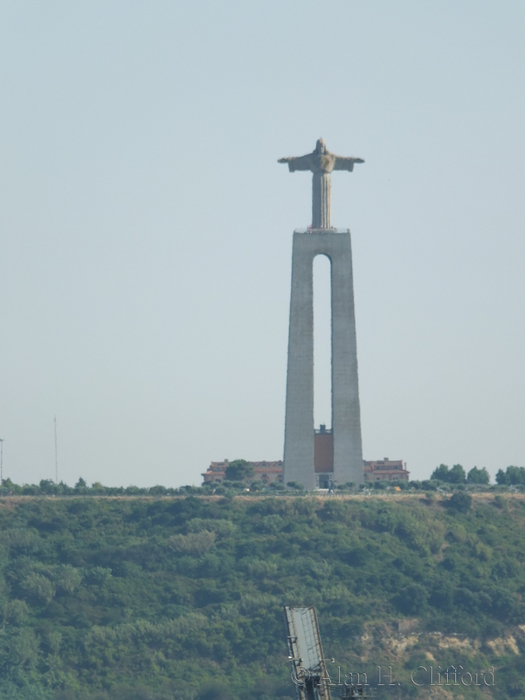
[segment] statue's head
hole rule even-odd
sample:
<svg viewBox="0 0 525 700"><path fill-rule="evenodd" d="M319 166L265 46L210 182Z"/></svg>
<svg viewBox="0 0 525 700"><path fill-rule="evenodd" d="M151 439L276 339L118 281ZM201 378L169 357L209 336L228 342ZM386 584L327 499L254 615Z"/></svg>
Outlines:
<svg viewBox="0 0 525 700"><path fill-rule="evenodd" d="M327 150L326 145L324 139L321 138L317 140L315 152L320 155L326 154Z"/></svg>

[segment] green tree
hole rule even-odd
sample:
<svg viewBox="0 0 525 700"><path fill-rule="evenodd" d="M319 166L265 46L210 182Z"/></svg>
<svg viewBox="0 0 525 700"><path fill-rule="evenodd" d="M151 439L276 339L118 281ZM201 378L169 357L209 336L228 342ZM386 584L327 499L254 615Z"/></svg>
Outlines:
<svg viewBox="0 0 525 700"><path fill-rule="evenodd" d="M517 485L525 483L525 467L509 466L506 470L506 483L512 485Z"/></svg>
<svg viewBox="0 0 525 700"><path fill-rule="evenodd" d="M54 585L47 577L37 573L30 573L23 582L23 587L28 596L41 602L48 604L53 600L56 590Z"/></svg>
<svg viewBox="0 0 525 700"><path fill-rule="evenodd" d="M57 485L52 480L46 479L40 480L39 487L41 492L46 495L51 495L56 494L57 490Z"/></svg>
<svg viewBox="0 0 525 700"><path fill-rule="evenodd" d="M430 478L443 481L449 481L449 468L446 464L442 464L435 469Z"/></svg>
<svg viewBox="0 0 525 700"><path fill-rule="evenodd" d="M225 468L225 476L227 480L234 481L245 481L254 476L254 466L247 461L242 459L238 459L233 461Z"/></svg>
<svg viewBox="0 0 525 700"><path fill-rule="evenodd" d="M450 470L449 475L449 483L461 484L465 483L466 479L465 469L459 464L455 464Z"/></svg>
<svg viewBox="0 0 525 700"><path fill-rule="evenodd" d="M459 484L465 483L466 479L465 471L461 465L456 464L450 470L447 465L442 464L437 468L435 469L431 476L431 479L435 479L450 483Z"/></svg>
<svg viewBox="0 0 525 700"><path fill-rule="evenodd" d="M6 489L7 489L14 494L18 495L22 493L22 488L18 485L13 483L11 479L7 478L2 481L2 487Z"/></svg>
<svg viewBox="0 0 525 700"><path fill-rule="evenodd" d="M495 479L497 484L500 485L504 485L507 483L506 478L506 473L500 468L497 473Z"/></svg>
<svg viewBox="0 0 525 700"><path fill-rule="evenodd" d="M487 469L484 467L480 469L474 467L468 472L467 479L468 484L489 484L489 475Z"/></svg>
<svg viewBox="0 0 525 700"><path fill-rule="evenodd" d="M75 592L81 585L83 577L82 573L77 569L70 565L62 565L55 577L55 582L58 589L66 593L71 594Z"/></svg>
<svg viewBox="0 0 525 700"><path fill-rule="evenodd" d="M79 491L82 490L87 489L87 484L85 480L81 477L79 477L79 479L75 486L75 490Z"/></svg>

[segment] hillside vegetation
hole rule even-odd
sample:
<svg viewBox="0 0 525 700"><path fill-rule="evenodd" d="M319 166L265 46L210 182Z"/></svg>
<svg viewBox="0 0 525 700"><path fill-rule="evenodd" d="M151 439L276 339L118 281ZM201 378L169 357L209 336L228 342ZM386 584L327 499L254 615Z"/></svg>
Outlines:
<svg viewBox="0 0 525 700"><path fill-rule="evenodd" d="M495 665L495 687L440 687L443 699L456 691L466 697L525 697L525 625L525 501L521 495L459 495L448 500L421 494L395 497L195 497L115 499L105 498L4 498L0 503L0 610L3 618L0 636L0 699L149 698L288 700L293 694L282 615L283 604L316 605L326 656L334 657L343 671L367 671L372 680L377 665L392 665L403 690L379 687L375 697L427 697L430 689L412 684L409 673L420 665L456 665L482 672Z"/></svg>

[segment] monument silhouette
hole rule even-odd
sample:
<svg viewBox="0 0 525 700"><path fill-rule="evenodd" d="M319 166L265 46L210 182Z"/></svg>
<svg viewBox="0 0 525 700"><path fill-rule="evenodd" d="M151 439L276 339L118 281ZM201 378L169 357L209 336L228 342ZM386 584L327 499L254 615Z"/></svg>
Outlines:
<svg viewBox="0 0 525 700"><path fill-rule="evenodd" d="M331 172L335 170L352 171L355 163L363 163L363 159L338 156L329 152L323 139L319 139L313 152L304 156L279 159L278 163L287 163L291 172L299 170L312 172L312 226L305 231L295 230L293 236L292 270L286 399L284 462L283 483L295 482L302 484L308 490L351 482L364 483L358 379L351 244L350 230L336 230L331 225ZM313 260L318 255L327 255L331 264L332 368L332 427L314 431L314 356L313 333Z"/></svg>

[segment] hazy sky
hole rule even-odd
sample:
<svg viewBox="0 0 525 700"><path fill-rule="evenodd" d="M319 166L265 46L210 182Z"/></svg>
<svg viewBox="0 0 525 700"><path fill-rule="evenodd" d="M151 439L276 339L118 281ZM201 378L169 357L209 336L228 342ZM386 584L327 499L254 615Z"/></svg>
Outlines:
<svg viewBox="0 0 525 700"><path fill-rule="evenodd" d="M4 439L4 475L20 483L55 477L53 417L57 416L59 477L72 485L79 477L112 485L197 484L211 459L282 459L292 231L310 224L311 182L308 173L290 173L276 159L310 152L321 135L332 152L365 158L365 164L332 177L333 224L352 231L364 457L405 459L413 478L426 478L439 463L486 466L493 475L499 467L525 464L525 236L525 3L521 0L346 0L224 1L129 0L49 1L3 0L0 4L0 437ZM326 318L317 310L317 379L327 372L328 345ZM329 421L329 386L317 381L316 421ZM316 304L327 309L327 270L316 261Z"/></svg>

